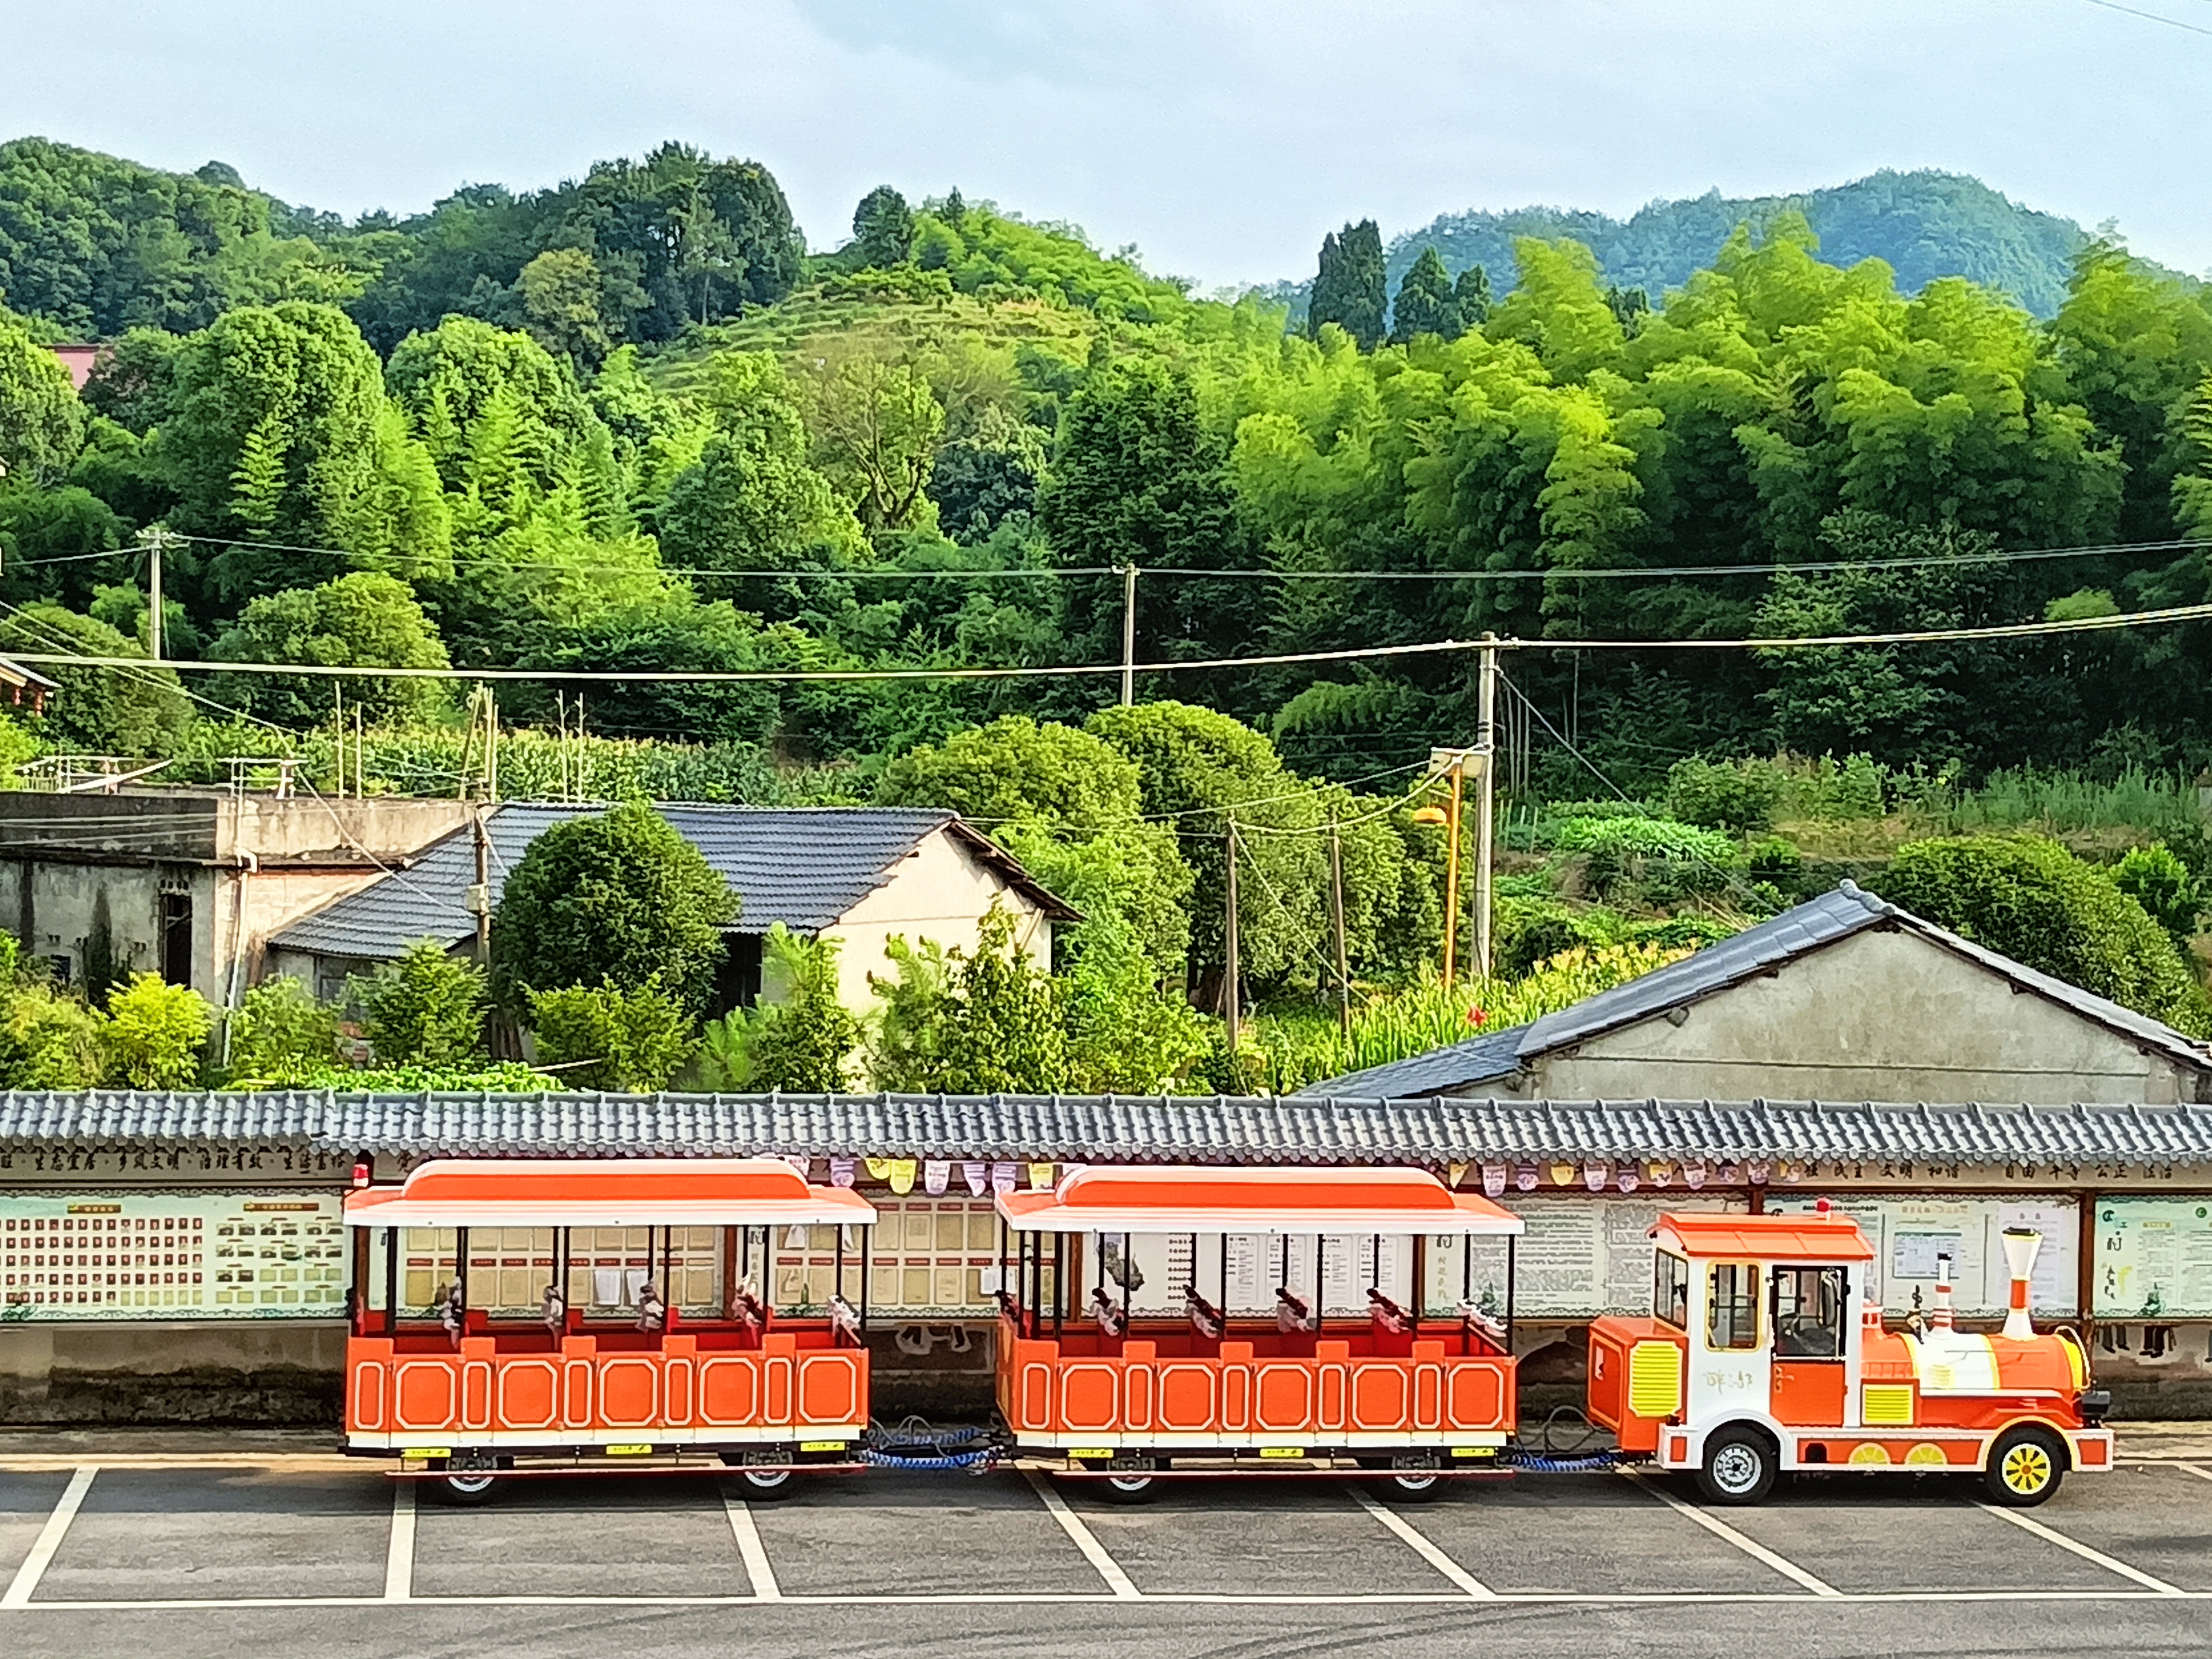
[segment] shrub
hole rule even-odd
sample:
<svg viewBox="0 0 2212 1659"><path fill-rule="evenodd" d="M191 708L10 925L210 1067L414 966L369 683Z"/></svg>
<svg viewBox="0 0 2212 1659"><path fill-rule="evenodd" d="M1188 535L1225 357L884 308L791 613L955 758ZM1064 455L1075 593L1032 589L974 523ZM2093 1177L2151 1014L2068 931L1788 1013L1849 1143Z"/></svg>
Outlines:
<svg viewBox="0 0 2212 1659"><path fill-rule="evenodd" d="M2161 842L2127 851L2112 872L2115 885L2136 900L2178 944L2185 944L2195 933L2204 903L2204 890L2184 861Z"/></svg>
<svg viewBox="0 0 2212 1659"><path fill-rule="evenodd" d="M517 1060L470 1066L439 1067L416 1066L356 1068L334 1065L303 1076L295 1086L305 1089L325 1089L338 1092L419 1093L425 1091L531 1093L562 1091L563 1085L556 1078L544 1074ZM231 1088L249 1088L255 1085L234 1083Z"/></svg>
<svg viewBox="0 0 2212 1659"><path fill-rule="evenodd" d="M542 1062L572 1082L588 1088L637 1092L659 1091L689 1059L693 1047L689 1018L677 1001L652 982L626 989L605 981L597 988L571 987L531 994L532 1023Z"/></svg>
<svg viewBox="0 0 2212 1659"><path fill-rule="evenodd" d="M355 992L364 1009L366 1034L377 1059L386 1066L465 1066L482 1057L485 993L483 975L475 965L451 956L436 939L424 939L410 946L399 961L381 964L365 979L355 981Z"/></svg>
<svg viewBox="0 0 2212 1659"><path fill-rule="evenodd" d="M142 971L108 994L106 1023L100 1036L108 1077L140 1089L179 1089L198 1080L200 1056L213 1024L213 1012L205 1000L190 988L169 985L156 974Z"/></svg>
<svg viewBox="0 0 2212 1659"><path fill-rule="evenodd" d="M234 1084L244 1086L302 1087L305 1079L330 1071L335 1063L339 1021L337 1010L318 1002L301 981L288 975L270 979L247 990L240 1007L230 1016L228 1070Z"/></svg>
<svg viewBox="0 0 2212 1659"><path fill-rule="evenodd" d="M1738 836L1770 828L1788 782L1783 769L1775 763L1754 758L1715 763L1693 757L1677 763L1668 771L1665 800L1669 816L1684 823Z"/></svg>
<svg viewBox="0 0 2212 1659"><path fill-rule="evenodd" d="M9 1088L32 1090L72 1090L95 1086L104 1080L106 1062L102 1037L106 1021L98 1011L42 981L9 988L0 1016L0 1084Z"/></svg>
<svg viewBox="0 0 2212 1659"><path fill-rule="evenodd" d="M709 1088L822 1093L838 1092L849 1085L848 1066L861 1036L859 1022L841 1003L836 968L836 941L800 938L779 923L773 925L763 942L763 987L775 996L749 1012L736 1012L711 1026L702 1045L702 1078Z"/></svg>

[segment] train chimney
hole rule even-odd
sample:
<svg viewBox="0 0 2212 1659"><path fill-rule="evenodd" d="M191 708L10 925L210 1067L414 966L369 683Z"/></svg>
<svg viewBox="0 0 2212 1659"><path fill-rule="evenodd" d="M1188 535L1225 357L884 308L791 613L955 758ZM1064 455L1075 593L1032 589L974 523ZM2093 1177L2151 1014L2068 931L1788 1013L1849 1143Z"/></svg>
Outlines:
<svg viewBox="0 0 2212 1659"><path fill-rule="evenodd" d="M1952 1297L1952 1258L1947 1252L1937 1255L1937 1273L1932 1307L1928 1322L1930 1330L1949 1331L1954 1328Z"/></svg>
<svg viewBox="0 0 2212 1659"><path fill-rule="evenodd" d="M2040 1233L2031 1229L2006 1229L2001 1237L2010 1278L2008 1309L2002 1334L2008 1340L2027 1340L2034 1335L2029 1315L2031 1275L2041 1242Z"/></svg>

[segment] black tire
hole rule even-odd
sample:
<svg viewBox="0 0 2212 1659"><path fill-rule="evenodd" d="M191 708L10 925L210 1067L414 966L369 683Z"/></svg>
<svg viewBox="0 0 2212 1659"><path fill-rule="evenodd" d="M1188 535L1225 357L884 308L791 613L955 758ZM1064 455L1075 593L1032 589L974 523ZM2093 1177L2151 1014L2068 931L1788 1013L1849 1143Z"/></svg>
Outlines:
<svg viewBox="0 0 2212 1659"><path fill-rule="evenodd" d="M1774 1443L1762 1431L1747 1425L1726 1427L1710 1437L1697 1478L1701 1492L1711 1503L1730 1506L1749 1506L1763 1502L1771 1493L1778 1474L1779 1455Z"/></svg>
<svg viewBox="0 0 2212 1659"><path fill-rule="evenodd" d="M2063 1481L2069 1461L2065 1443L2057 1434L2044 1427L2024 1425L2007 1431L1993 1444L1984 1473L1984 1484L1994 1502L2005 1506L2023 1508L2039 1505L2056 1493Z"/></svg>
<svg viewBox="0 0 2212 1659"><path fill-rule="evenodd" d="M744 1497L753 1501L774 1501L789 1496L794 1489L793 1472L788 1466L793 1455L781 1448L768 1450L725 1451L719 1454L723 1463L741 1480Z"/></svg>
<svg viewBox="0 0 2212 1659"><path fill-rule="evenodd" d="M433 1466L441 1471L441 1477L433 1486L444 1503L457 1507L474 1507L489 1502L497 1485L496 1465L492 1459L478 1455L467 1455L442 1461Z"/></svg>
<svg viewBox="0 0 2212 1659"><path fill-rule="evenodd" d="M1394 1459L1388 1466L1394 1469L1386 1491L1402 1502L1431 1502L1441 1494L1444 1485L1438 1470L1437 1460L1426 1456L1413 1456Z"/></svg>
<svg viewBox="0 0 2212 1659"><path fill-rule="evenodd" d="M1109 1465L1106 1478L1097 1483L1109 1502L1124 1504L1136 1504L1149 1501L1157 1492L1160 1485L1155 1473L1157 1461L1148 1458L1129 1458Z"/></svg>

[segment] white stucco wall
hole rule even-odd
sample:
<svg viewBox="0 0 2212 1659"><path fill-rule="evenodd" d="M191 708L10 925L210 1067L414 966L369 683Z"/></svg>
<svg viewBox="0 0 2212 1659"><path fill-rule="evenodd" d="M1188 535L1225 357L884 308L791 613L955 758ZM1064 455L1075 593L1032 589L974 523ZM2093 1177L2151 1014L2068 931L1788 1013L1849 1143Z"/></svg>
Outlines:
<svg viewBox="0 0 2212 1659"><path fill-rule="evenodd" d="M1687 1006L1680 1024L1657 1016L1539 1060L1524 1087L1470 1087L1468 1096L1571 1098L1783 1099L2164 1103L2197 1098L2197 1074L2179 1062L2030 992L1923 938L1905 931L1868 931Z"/></svg>

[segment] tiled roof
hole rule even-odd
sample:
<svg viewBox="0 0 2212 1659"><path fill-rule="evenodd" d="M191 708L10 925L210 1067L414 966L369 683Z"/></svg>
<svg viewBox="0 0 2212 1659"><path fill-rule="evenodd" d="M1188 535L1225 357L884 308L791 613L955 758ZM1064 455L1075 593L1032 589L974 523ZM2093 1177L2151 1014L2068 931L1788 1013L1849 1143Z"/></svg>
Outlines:
<svg viewBox="0 0 2212 1659"><path fill-rule="evenodd" d="M1559 1159L1700 1158L1714 1163L1781 1160L1999 1168L2015 1164L2212 1165L2212 1105L2025 1106L1692 1101L1525 1102L1433 1097L1411 1101L1219 1097L483 1094L138 1094L97 1092L0 1095L0 1147L291 1142L328 1154L669 1156L805 1153L810 1155L1267 1164L1407 1164Z"/></svg>
<svg viewBox="0 0 2212 1659"><path fill-rule="evenodd" d="M783 808L669 805L658 808L740 896L739 931L761 933L778 921L799 933L827 928L886 880L898 862L930 834L945 829L1059 921L1074 915L987 839L946 811L906 808ZM473 831L464 829L434 843L399 871L321 908L271 937L272 946L315 954L381 960L398 956L412 941L426 937L457 942L474 932L465 895L476 878ZM605 810L597 806L505 804L489 814L489 896L496 903L506 878L536 836L555 823Z"/></svg>
<svg viewBox="0 0 2212 1659"><path fill-rule="evenodd" d="M2163 1023L2059 981L1917 917L1845 880L1837 889L1683 958L1540 1018L1517 1031L1480 1037L1314 1085L1309 1092L1325 1095L1418 1095L1492 1082L1526 1069L1540 1056L1694 1002L1866 930L1888 926L1907 930L2085 1018L2199 1068L2212 1069L2212 1052ZM1516 1038L1510 1052L1502 1044L1509 1034Z"/></svg>

